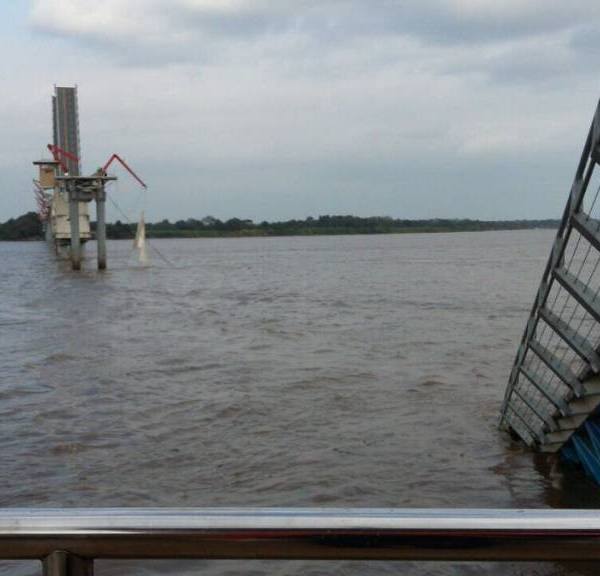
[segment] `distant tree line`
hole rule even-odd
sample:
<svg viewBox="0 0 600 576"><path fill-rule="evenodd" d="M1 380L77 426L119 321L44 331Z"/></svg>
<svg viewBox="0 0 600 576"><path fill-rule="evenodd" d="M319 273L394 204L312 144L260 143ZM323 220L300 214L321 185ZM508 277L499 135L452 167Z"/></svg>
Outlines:
<svg viewBox="0 0 600 576"><path fill-rule="evenodd" d="M17 218L12 218L3 223L0 223L0 240L37 240L42 239L43 235L42 225L36 212L29 212Z"/></svg>
<svg viewBox="0 0 600 576"><path fill-rule="evenodd" d="M538 228L556 228L560 221L551 219L537 220L520 220L488 221L464 219L437 219L419 220L397 219L389 217L359 217L348 215L324 215L317 218L309 217L302 220L293 219L285 221L256 223L251 220L235 218L224 221L208 216L200 220L192 218L171 222L167 220L146 224L146 235L151 238L207 237L236 236L271 236L398 233L503 230L512 230ZM0 240L20 240L41 239L43 235L42 225L33 211L24 215L0 224ZM132 239L135 234L136 224L119 221L107 224L107 236L112 239ZM95 230L94 222L91 230Z"/></svg>
<svg viewBox="0 0 600 576"><path fill-rule="evenodd" d="M191 218L174 222L164 220L154 223L146 223L146 233L148 237L155 238L246 236L334 235L339 234L372 234L426 232L479 231L490 230L512 230L538 228L558 228L559 221L553 219L529 220L490 221L463 219L437 219L419 220L397 219L389 217L360 217L348 215L324 215L317 218L309 217L302 220L297 219L275 222L263 221L259 223L246 219L233 218L225 221L209 216L201 220ZM107 234L109 238L134 238L136 224L129 224L118 221L107 225Z"/></svg>

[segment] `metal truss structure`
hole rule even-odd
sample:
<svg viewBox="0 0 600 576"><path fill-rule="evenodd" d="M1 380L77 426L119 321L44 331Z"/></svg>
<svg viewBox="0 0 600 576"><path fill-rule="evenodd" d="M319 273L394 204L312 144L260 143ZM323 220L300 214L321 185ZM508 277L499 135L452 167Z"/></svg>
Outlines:
<svg viewBox="0 0 600 576"><path fill-rule="evenodd" d="M501 411L501 426L512 431L531 447L543 452L560 453L563 457L579 464L600 483L600 266L600 177L594 171L600 160L600 103L593 119L559 228L514 362Z"/></svg>

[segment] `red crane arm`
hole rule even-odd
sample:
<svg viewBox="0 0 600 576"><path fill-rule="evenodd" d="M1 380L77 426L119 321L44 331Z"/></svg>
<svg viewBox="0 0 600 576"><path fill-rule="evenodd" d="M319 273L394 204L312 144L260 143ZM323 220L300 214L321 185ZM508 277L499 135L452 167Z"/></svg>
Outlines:
<svg viewBox="0 0 600 576"><path fill-rule="evenodd" d="M114 153L105 164L102 169L105 173L111 163L115 160L117 160L144 189L147 189L147 186L128 165L118 154Z"/></svg>
<svg viewBox="0 0 600 576"><path fill-rule="evenodd" d="M48 144L47 147L52 154L55 161L59 162L62 168L66 172L68 172L68 168L62 160L63 157L68 159L74 162L79 162L79 158L67 151L57 146L52 144Z"/></svg>
<svg viewBox="0 0 600 576"><path fill-rule="evenodd" d="M68 171L68 168L63 161L63 157L75 162L79 162L79 159L71 153L53 144L48 144L47 148L52 154L56 162L59 162L64 171ZM144 189L147 189L147 186L121 157L114 152L102 169L104 173L113 161L117 160Z"/></svg>

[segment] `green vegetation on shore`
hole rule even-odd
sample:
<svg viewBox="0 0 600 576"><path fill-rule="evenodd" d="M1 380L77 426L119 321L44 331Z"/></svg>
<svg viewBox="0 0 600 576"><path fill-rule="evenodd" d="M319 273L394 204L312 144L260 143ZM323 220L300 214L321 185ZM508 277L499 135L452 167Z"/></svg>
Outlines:
<svg viewBox="0 0 600 576"><path fill-rule="evenodd" d="M314 218L310 217L304 220L295 220L255 223L250 220L243 220L236 218L224 221L209 217L199 220L194 219L180 220L172 223L167 220L155 223L146 223L146 235L151 238L237 237L244 236L286 236L309 235L364 234L447 232L462 231L506 230L538 228L557 228L559 220L538 220L492 221L442 219L418 220L395 219L387 217L366 217L325 215ZM107 234L109 238L134 238L135 224L126 224L118 221L107 226Z"/></svg>
<svg viewBox="0 0 600 576"><path fill-rule="evenodd" d="M41 222L35 212L29 212L17 218L12 218L3 223L0 223L0 240L41 240L43 237L43 231Z"/></svg>
<svg viewBox="0 0 600 576"><path fill-rule="evenodd" d="M146 235L151 238L175 238L314 235L357 234L415 233L529 229L534 228L557 228L559 220L525 220L487 221L463 219L438 219L420 220L394 219L390 217L363 217L336 215L326 215L308 219L256 223L252 221L235 218L225 221L210 217L199 220L191 218L172 223L168 220L146 224ZM16 219L11 219L0 225L0 240L25 240L42 238L42 227L35 213L30 212ZM112 239L130 239L134 237L136 225L118 221L107 225L107 236Z"/></svg>

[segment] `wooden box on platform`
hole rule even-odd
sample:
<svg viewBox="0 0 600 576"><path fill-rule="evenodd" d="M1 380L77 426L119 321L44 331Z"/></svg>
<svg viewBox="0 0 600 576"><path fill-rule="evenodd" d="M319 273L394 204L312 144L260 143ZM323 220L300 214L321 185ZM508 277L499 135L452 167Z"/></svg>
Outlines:
<svg viewBox="0 0 600 576"><path fill-rule="evenodd" d="M55 185L55 181L56 173L59 162L52 160L40 160L34 162L34 165L38 165L39 169L38 181L41 187L45 189L52 189Z"/></svg>

